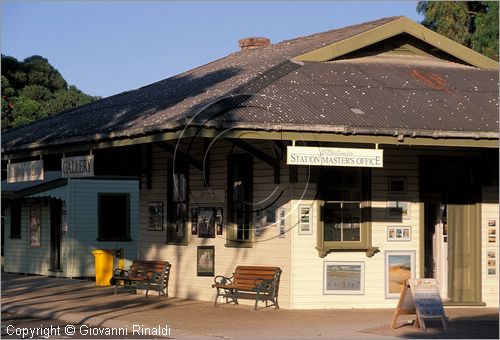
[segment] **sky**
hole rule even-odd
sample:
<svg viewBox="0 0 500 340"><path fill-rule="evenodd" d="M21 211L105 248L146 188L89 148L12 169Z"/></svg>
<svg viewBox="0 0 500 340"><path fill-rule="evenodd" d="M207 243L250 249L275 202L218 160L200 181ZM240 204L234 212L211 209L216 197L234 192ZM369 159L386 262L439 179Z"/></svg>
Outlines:
<svg viewBox="0 0 500 340"><path fill-rule="evenodd" d="M269 37L272 43L390 16L402 15L419 22L423 19L416 11L416 1L183 1L23 1L1 0L1 53L22 60L35 54L45 57L62 75L70 85L75 85L87 94L105 97L144 86L205 64L239 50L238 40L245 37L256 36Z"/></svg>

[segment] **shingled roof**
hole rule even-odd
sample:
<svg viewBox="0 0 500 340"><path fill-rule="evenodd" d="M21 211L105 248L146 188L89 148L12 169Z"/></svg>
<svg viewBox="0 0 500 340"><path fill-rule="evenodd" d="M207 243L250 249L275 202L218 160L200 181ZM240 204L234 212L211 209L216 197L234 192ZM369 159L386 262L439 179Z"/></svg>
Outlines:
<svg viewBox="0 0 500 340"><path fill-rule="evenodd" d="M206 125L275 130L316 131L322 130L342 133L393 134L401 129L410 135L432 135L474 138L498 138L498 71L490 71L448 62L435 65L433 57L425 58L419 67L405 61L392 64L365 58L322 62L293 61L295 57L356 36L395 21L401 17L391 17L286 41L265 47L235 52L223 58L186 72L141 88L111 96L81 107L55 115L28 125L6 131L2 136L2 151L7 153L36 148L72 143L90 143L104 140L132 138L180 129L195 117L194 122ZM198 113L213 115L218 109L217 116L202 120Z"/></svg>

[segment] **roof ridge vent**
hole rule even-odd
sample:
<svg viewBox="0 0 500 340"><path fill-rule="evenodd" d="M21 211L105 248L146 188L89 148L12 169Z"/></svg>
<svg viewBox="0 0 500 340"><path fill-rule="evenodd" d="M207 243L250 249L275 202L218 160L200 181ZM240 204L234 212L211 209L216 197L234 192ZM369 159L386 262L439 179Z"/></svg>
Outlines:
<svg viewBox="0 0 500 340"><path fill-rule="evenodd" d="M243 38L238 41L239 42L239 46L241 50L246 50L264 47L270 46L270 40L269 38L261 37L246 37L248 38Z"/></svg>

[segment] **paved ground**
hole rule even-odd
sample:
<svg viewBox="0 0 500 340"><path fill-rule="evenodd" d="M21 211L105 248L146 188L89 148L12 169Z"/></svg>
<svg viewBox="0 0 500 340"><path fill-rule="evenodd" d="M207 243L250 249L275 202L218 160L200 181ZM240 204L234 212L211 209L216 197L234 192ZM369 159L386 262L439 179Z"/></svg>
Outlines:
<svg viewBox="0 0 500 340"><path fill-rule="evenodd" d="M251 306L222 305L214 308L210 302L172 298L165 299L154 296L147 297L123 292L113 295L113 287L96 287L93 282L76 280L3 274L2 279L2 311L37 318L57 319L72 323L114 328L127 328L131 333L134 328L152 332L156 330L168 329L172 338L185 338L290 339L343 339L347 338L370 339L395 338L491 338L498 339L499 331L498 309L490 308L445 308L450 321L449 331L445 332L436 324L425 333L419 329L403 323L411 316L400 317L401 327L392 330L389 326L394 309L310 310L305 311L264 309L255 312ZM2 320L2 328L6 326Z"/></svg>

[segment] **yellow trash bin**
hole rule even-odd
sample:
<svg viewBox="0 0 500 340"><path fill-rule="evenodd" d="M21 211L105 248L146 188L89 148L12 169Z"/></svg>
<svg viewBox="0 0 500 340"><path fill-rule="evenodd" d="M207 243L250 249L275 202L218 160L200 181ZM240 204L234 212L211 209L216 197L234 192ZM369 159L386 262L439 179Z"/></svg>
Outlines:
<svg viewBox="0 0 500 340"><path fill-rule="evenodd" d="M95 268L96 286L110 286L110 280L113 274L114 256L114 250L98 249L91 251L95 258Z"/></svg>

